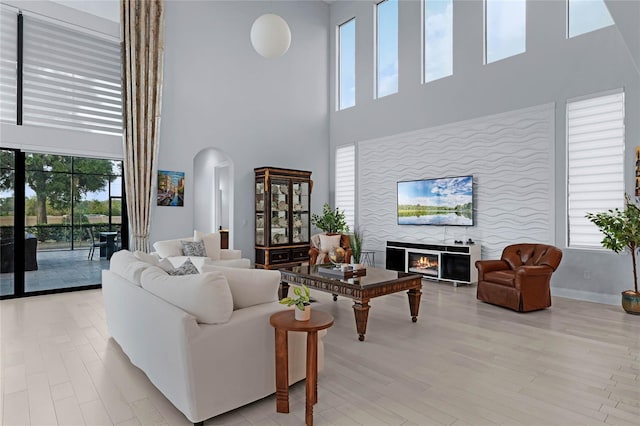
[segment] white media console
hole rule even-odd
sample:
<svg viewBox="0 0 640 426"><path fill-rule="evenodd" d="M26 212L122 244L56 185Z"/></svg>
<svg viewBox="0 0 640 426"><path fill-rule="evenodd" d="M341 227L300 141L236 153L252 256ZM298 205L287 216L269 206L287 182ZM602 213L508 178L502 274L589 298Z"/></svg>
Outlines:
<svg viewBox="0 0 640 426"><path fill-rule="evenodd" d="M430 244L387 241L386 252L386 269L407 272L421 273L425 278L453 282L453 285L477 283L478 279L475 262L481 258L481 244Z"/></svg>

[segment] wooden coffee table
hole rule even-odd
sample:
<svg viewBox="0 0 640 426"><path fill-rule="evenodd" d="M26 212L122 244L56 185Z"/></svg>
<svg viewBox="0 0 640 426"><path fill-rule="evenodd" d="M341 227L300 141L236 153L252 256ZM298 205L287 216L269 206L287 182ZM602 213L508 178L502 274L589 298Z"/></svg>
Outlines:
<svg viewBox="0 0 640 426"><path fill-rule="evenodd" d="M411 318L413 322L417 321L421 296L422 276L418 274L400 272L372 267L368 267L364 276L352 278L342 278L325 274L319 271L317 267L326 265L303 265L281 269L280 299L287 296L289 284L299 285L303 284L310 288L333 294L335 301L339 295L354 299L353 307L359 341L364 341L370 305L369 301L373 298L407 290Z"/></svg>

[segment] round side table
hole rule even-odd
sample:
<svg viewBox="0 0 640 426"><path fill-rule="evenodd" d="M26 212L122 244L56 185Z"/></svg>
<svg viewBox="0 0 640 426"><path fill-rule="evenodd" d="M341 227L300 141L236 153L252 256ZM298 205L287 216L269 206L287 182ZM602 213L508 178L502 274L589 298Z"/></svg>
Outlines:
<svg viewBox="0 0 640 426"><path fill-rule="evenodd" d="M306 399L305 420L307 426L313 426L313 406L317 401L317 331L332 327L334 319L330 314L312 309L309 321L299 321L294 319L294 310L290 309L270 315L270 324L274 327L275 332L276 407L278 413L289 413L289 391L288 368L288 331L307 332L306 373Z"/></svg>

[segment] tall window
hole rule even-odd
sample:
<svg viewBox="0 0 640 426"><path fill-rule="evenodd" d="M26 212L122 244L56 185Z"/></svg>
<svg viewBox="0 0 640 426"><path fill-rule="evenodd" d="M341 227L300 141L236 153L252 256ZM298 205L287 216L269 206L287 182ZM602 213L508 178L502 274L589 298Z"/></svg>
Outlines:
<svg viewBox="0 0 640 426"><path fill-rule="evenodd" d="M398 4L397 0L385 0L376 5L376 56L377 60L376 67L377 78L376 83L376 98L387 96L398 92Z"/></svg>
<svg viewBox="0 0 640 426"><path fill-rule="evenodd" d="M612 25L614 22L609 12L604 0L567 0L568 31L567 32L569 38L573 37Z"/></svg>
<svg viewBox="0 0 640 426"><path fill-rule="evenodd" d="M526 0L485 0L485 62L488 63L494 62L526 51Z"/></svg>
<svg viewBox="0 0 640 426"><path fill-rule="evenodd" d="M355 229L355 145L350 145L341 147L336 150L335 181L335 204L337 208L344 211L347 224L351 230Z"/></svg>
<svg viewBox="0 0 640 426"><path fill-rule="evenodd" d="M356 20L354 18L338 26L338 109L340 110L355 106L355 34Z"/></svg>
<svg viewBox="0 0 640 426"><path fill-rule="evenodd" d="M448 76L452 75L453 53L453 0L424 0L424 14L423 18L424 44L424 74L423 78L425 83L431 81Z"/></svg>
<svg viewBox="0 0 640 426"><path fill-rule="evenodd" d="M595 213L623 207L624 197L624 175L623 171L624 155L624 92L567 102L567 142L568 202L568 247L600 248L603 235L585 216L586 212Z"/></svg>

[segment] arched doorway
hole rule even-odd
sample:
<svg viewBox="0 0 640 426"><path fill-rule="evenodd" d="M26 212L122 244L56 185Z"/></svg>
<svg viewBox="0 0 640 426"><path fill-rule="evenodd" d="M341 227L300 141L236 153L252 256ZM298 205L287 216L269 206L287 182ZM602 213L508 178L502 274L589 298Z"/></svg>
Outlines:
<svg viewBox="0 0 640 426"><path fill-rule="evenodd" d="M206 148L196 154L194 158L194 227L202 232L210 233L220 229L229 229L229 248L233 248L233 237L234 173L232 160L225 152L215 148Z"/></svg>

